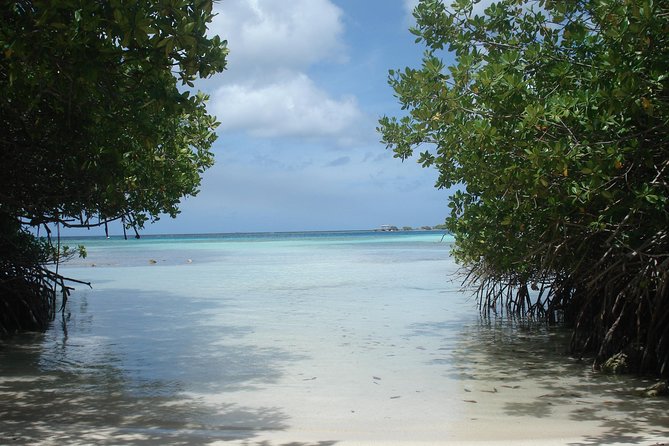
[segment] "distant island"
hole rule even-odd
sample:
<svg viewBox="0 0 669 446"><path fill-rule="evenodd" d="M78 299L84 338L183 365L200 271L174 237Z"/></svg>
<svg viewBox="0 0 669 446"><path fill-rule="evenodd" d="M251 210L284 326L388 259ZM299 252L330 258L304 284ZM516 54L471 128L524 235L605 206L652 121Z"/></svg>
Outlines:
<svg viewBox="0 0 669 446"><path fill-rule="evenodd" d="M434 226L423 226L414 228L410 226L403 226L400 230L397 226L391 225L387 225L383 224L378 228L373 230L379 232L387 232L410 231L415 231L438 230L446 230L446 226L442 224Z"/></svg>

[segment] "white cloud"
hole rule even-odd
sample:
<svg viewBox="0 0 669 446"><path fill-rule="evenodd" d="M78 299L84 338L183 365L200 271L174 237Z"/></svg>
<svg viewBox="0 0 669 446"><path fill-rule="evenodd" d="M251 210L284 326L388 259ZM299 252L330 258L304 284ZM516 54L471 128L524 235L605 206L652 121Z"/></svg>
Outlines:
<svg viewBox="0 0 669 446"><path fill-rule="evenodd" d="M309 74L310 68L319 63L345 63L346 53L343 41L344 27L341 9L328 0L227 0L216 5L217 15L209 31L229 40L228 71L215 81L204 84L211 95L209 108L222 124L220 130L225 133L235 131L259 138L303 137L310 138L326 138L341 144L353 141L364 132L362 128L370 119L364 119L356 98L351 95L333 96Z"/></svg>
<svg viewBox="0 0 669 446"><path fill-rule="evenodd" d="M345 60L345 53L342 38L344 30L342 19L342 11L328 0L292 0L288 2L284 0L227 0L216 7L218 13L210 27L210 32L228 40L230 50L229 61L230 74L236 77L240 73L247 77L251 71L256 77L278 69L303 69L314 63L324 60Z"/></svg>
<svg viewBox="0 0 669 446"><path fill-rule="evenodd" d="M243 130L252 136L265 138L274 137L340 137L351 136L355 126L361 121L362 114L354 97L332 98L303 73L291 74L261 85L245 84L241 83L223 86L216 90L212 97L212 111L222 123L221 127L222 131Z"/></svg>

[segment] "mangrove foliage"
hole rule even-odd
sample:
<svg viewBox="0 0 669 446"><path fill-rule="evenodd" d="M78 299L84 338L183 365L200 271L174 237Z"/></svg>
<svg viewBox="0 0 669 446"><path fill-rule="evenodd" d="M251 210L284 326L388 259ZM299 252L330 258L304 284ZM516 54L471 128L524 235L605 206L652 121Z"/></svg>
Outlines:
<svg viewBox="0 0 669 446"><path fill-rule="evenodd" d="M176 216L181 198L197 194L202 172L212 165L216 121L205 109L205 95L191 92L195 78L206 77L225 70L227 44L217 36L207 36L207 25L212 19L212 0L100 0L21 0L1 3L0 10L0 154L1 165L0 186L0 334L23 329L44 329L55 313L56 294L70 292L54 264L69 254L50 234L54 228L104 226L117 220L126 229L139 229L163 215ZM45 238L35 237L38 229Z"/></svg>
<svg viewBox="0 0 669 446"><path fill-rule="evenodd" d="M625 358L630 370L669 376L669 2L651 0L580 0L564 2L547 0L457 1L451 5L435 0L422 0L414 10L416 25L411 31L426 48L421 67L390 71L389 80L404 111L399 117L382 117L379 128L384 142L403 161L417 152L420 164L438 169L437 188L453 188L447 227L455 235L454 255L477 286L481 309L564 322L573 327L572 349L577 353L590 353L598 369L609 357Z"/></svg>

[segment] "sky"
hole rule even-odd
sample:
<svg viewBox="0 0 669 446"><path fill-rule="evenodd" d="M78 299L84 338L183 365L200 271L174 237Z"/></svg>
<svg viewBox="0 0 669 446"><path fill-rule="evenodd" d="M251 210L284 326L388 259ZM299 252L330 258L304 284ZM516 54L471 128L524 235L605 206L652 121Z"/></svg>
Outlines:
<svg viewBox="0 0 669 446"><path fill-rule="evenodd" d="M216 15L209 32L229 41L228 69L223 73L197 83L196 87L210 95L208 109L221 123L217 130L218 138L213 147L216 164L204 174L200 194L183 200L180 214L175 220L165 217L144 229L143 234L372 229L384 224L413 227L443 223L447 212L448 191L434 189L437 170L420 168L415 159L400 162L381 142L376 129L380 116L402 114L397 100L387 82L388 70L419 65L424 48L416 44L408 29L414 21L410 13L417 0L224 0L215 4ZM111 232L120 233L120 225Z"/></svg>

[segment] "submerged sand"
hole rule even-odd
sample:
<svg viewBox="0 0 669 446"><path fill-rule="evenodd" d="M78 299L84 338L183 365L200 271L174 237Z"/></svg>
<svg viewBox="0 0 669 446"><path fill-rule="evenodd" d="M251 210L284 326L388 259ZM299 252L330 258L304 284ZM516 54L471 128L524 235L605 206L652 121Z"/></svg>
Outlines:
<svg viewBox="0 0 669 446"><path fill-rule="evenodd" d="M148 243L120 252L133 262L124 266L102 267L117 260L117 255L96 259L92 249L91 258L99 267L71 268L67 275L94 282L94 290L79 290L70 298L68 324L49 331L43 338L0 346L0 444L79 445L217 445L280 446L421 445L652 445L669 442L669 399L641 398L633 389L650 385L651 381L593 374L588 360L568 356L566 332L501 320L480 321L473 301L448 276L456 269L443 244L320 244L242 243L238 245L174 244L164 252Z"/></svg>
<svg viewBox="0 0 669 446"><path fill-rule="evenodd" d="M286 367L277 382L221 394L190 394L193 398L211 406L264 408L270 415L275 408L285 417L285 422L269 423L254 431L253 438L232 442L241 445L325 446L330 445L425 445L448 444L483 445L654 445L669 441L669 398L641 398L637 390L652 384L652 380L601 375L593 372L587 359L569 357L565 352L567 343L566 332L539 326L522 328L507 322L496 324L473 322L456 329L457 323L448 321L415 323L411 332L399 337L393 321L406 317L419 321L425 309L405 309L401 315L394 310L379 311L375 322L361 313L330 323L320 321L316 331L286 339L280 333L292 332L281 318L253 334L261 344L287 343L294 352L303 352L306 358ZM232 444L228 440L213 444Z"/></svg>

